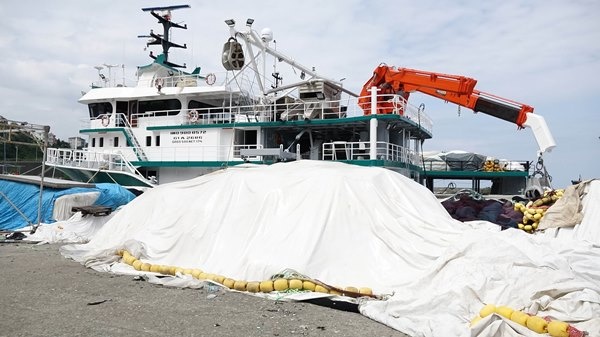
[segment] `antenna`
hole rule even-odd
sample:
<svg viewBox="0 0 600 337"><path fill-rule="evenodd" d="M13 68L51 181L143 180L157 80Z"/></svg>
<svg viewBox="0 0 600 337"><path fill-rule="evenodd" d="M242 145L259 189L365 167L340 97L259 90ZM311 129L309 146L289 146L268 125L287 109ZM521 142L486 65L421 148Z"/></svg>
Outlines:
<svg viewBox="0 0 600 337"><path fill-rule="evenodd" d="M107 80L111 85L115 83L110 83L110 81L114 81L112 74L112 68L118 67L121 65L115 64L117 65L106 64L102 64L108 69L109 75Z"/></svg>
<svg viewBox="0 0 600 337"><path fill-rule="evenodd" d="M172 21L171 11L191 7L188 5L174 5L176 6L154 7L142 8L143 11L148 12L157 19L163 26L163 34L155 34L152 29L149 35L140 35L137 37L148 38L152 38L147 42L146 46L153 45L161 45L163 51L162 56L154 56L151 51L150 56L157 62L172 67L184 68L185 66L183 66L169 62L168 56L170 47L187 49L186 44L182 45L177 44L170 41L169 36L170 29L173 28L187 29L187 25L181 25ZM157 13L158 10L161 14Z"/></svg>

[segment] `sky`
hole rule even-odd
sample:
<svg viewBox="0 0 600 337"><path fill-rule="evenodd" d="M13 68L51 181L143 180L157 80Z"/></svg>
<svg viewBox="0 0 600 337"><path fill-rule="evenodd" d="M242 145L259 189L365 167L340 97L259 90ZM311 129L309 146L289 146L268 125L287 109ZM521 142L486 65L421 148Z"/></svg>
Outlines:
<svg viewBox="0 0 600 337"><path fill-rule="evenodd" d="M174 32L174 41L187 44L187 50L172 50L171 61L187 64L188 69L201 65L203 74L224 72L220 60L222 47L230 34L223 20L233 18L241 30L247 18L255 19L253 27L258 31L267 26L273 30L278 50L329 78L344 79L344 87L358 93L378 64L467 76L478 80L476 89L533 106L535 113L544 117L558 145L553 151L544 155L544 161L556 188L564 187L581 175L582 179L600 178L600 1L512 0L407 1L401 0L259 1L181 1L173 2L145 1L7 0L0 3L0 11L6 13L0 22L0 49L2 53L0 91L0 115L9 119L51 126L51 133L64 140L86 127L88 109L76 101L99 76L94 66L105 64L124 65L125 69L114 67L112 77L134 79L136 66L150 63L144 40L136 37L158 27L155 19L141 11L142 7L189 4L191 8L174 12L174 21L188 24L188 30ZM426 104L426 112L433 120L433 138L424 142L425 151L464 150L498 158L520 161L535 161L538 149L531 129L517 130L516 125L456 106L416 92L409 98L412 105ZM285 84L297 81L283 77Z"/></svg>

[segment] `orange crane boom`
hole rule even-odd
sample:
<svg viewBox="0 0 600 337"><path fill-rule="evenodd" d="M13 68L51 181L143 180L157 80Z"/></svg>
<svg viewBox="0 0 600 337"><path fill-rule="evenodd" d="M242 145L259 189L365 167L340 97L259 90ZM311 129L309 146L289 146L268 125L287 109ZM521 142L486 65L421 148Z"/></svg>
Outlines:
<svg viewBox="0 0 600 337"><path fill-rule="evenodd" d="M429 95L470 109L476 112L481 112L509 122L515 123L519 128L530 127L538 144L541 153L552 150L556 144L542 116L533 115L533 107L474 89L477 83L475 79L463 76L446 74L405 68L396 68L382 64L375 69L372 76L363 86L358 102L365 115L371 115L371 87L379 88L376 107L378 114L404 113L402 104L399 106L392 101L393 95L399 95L407 100L412 92L418 91Z"/></svg>
<svg viewBox="0 0 600 337"><path fill-rule="evenodd" d="M375 70L371 79L363 86L359 100L359 104L363 109L365 115L371 114L370 105L370 88L375 86L381 89L378 98L378 113L391 113L390 106L385 103L385 95L398 94L407 99L412 92L418 91L461 106L471 109L476 112L481 112L514 123L521 127L527 118L527 113L533 112L533 107L474 89L477 80L468 77L404 68L395 68L380 64Z"/></svg>

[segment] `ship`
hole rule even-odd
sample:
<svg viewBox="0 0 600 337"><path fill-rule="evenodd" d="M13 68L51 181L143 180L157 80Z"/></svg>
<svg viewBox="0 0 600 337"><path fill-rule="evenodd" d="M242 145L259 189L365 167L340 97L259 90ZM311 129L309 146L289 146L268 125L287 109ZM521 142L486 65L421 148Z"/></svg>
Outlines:
<svg viewBox="0 0 600 337"><path fill-rule="evenodd" d="M137 67L136 84L116 83L98 69L99 79L79 100L89 110L89 124L79 132L87 138L87 145L81 149L48 148L46 164L72 180L88 182L115 182L124 186L148 187L196 177L227 167L246 163L263 164L302 159L340 161L358 165L387 167L419 182L421 170L419 160L422 141L432 137L432 121L424 112L396 94L387 98L395 107L392 113L366 116L358 100L359 95L344 87L342 81L330 79L277 50L273 42L273 32L267 27L258 32L252 28L254 20L248 19L243 30L237 30L235 20L225 20L231 36L220 50L224 72L203 73L199 67L191 70L172 61L171 49L185 49L187 45L175 43L171 38L173 29L187 29L187 25L173 22L173 11L190 6L178 6L143 8L162 25L162 34L151 30L149 35L139 36L147 39L147 46L160 46L162 52L157 55L150 52L152 63ZM275 63L286 63L298 76L292 83L283 85L277 71L267 71Z"/></svg>
<svg viewBox="0 0 600 337"><path fill-rule="evenodd" d="M81 149L47 148L45 163L71 180L96 183L111 182L130 187L148 188L161 184L190 179L235 165L248 164L267 164L297 160L337 161L355 165L381 167L395 171L434 190L433 180L469 179L478 192L481 180L492 180L496 186L494 193L524 193L530 163L524 162L521 170L487 170L480 164L467 172L452 167L437 172L423 159L423 142L433 137L433 121L425 112L424 105L414 106L408 100L410 93L416 91L514 123L520 128L531 127L540 148L538 164L543 153L556 146L543 117L533 114L533 107L474 89L476 80L469 77L379 65L358 93L346 88L342 80L335 80L278 51L271 28L254 29L254 19L248 19L240 30L234 19L223 20L230 34L220 51L221 61L218 72L205 72L199 67L190 70L172 60L171 49L186 49L187 45L174 42L172 30L187 29L187 25L172 21L173 12L190 6L189 5L142 8L162 25L162 32L137 36L147 39L146 46L160 46L160 54L150 53L151 63L137 67L134 83L117 83L110 73L116 65L105 65L109 72L108 78L98 66L98 79L78 101L87 106L89 119L80 133L87 136L86 146ZM293 78L285 83L279 71L283 66L292 69Z"/></svg>

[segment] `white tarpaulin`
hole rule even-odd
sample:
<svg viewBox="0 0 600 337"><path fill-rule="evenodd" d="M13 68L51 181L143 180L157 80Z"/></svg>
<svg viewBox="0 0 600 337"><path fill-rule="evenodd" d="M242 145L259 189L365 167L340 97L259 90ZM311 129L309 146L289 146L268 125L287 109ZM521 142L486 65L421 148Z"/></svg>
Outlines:
<svg viewBox="0 0 600 337"><path fill-rule="evenodd" d="M469 329L469 321L486 302L511 306L517 309L528 308L549 312L589 329L600 323L591 319L600 316L600 248L586 243L529 235L519 230L495 231L477 229L452 219L430 191L412 180L388 170L325 162L299 161L268 166L247 165L234 167L190 180L160 186L134 199L100 229L88 244L62 247L63 254L99 270L110 270L110 264L118 260L117 249L128 249L144 262L194 268L240 280L264 280L287 267L335 286L369 286L377 293L395 293L388 301L367 301L359 307L363 314L413 336L470 336L472 331L482 336L495 336L491 331L514 331L500 320L489 319L474 330Z"/></svg>
<svg viewBox="0 0 600 337"><path fill-rule="evenodd" d="M40 225L34 233L27 236L24 240L33 241L38 241L41 243L86 243L90 241L104 224L113 217L115 213L103 216L84 215L80 212L76 212L67 220L59 221L49 224L44 223Z"/></svg>

